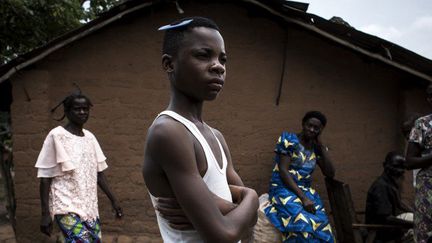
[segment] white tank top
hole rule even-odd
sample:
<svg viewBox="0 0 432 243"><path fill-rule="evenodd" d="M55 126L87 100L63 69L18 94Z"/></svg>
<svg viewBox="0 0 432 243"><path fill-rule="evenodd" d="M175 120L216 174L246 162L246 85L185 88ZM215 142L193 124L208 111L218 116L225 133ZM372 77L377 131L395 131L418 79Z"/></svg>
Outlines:
<svg viewBox="0 0 432 243"><path fill-rule="evenodd" d="M221 151L223 164L221 169L209 145L204 137L198 129L192 122L175 112L166 110L160 113L155 120L162 115L166 115L171 117L184 125L195 137L201 145L204 151L207 163L207 170L203 178L204 181L211 192L220 197L228 201L232 202L232 197L229 188L226 175L227 161L226 156L220 142L215 135L210 127L210 129L215 137ZM166 220L160 216L156 210L157 219L161 235L164 242L171 243L180 243L203 242L198 232L194 230L181 231L171 228ZM155 205L155 197L150 194L153 205Z"/></svg>

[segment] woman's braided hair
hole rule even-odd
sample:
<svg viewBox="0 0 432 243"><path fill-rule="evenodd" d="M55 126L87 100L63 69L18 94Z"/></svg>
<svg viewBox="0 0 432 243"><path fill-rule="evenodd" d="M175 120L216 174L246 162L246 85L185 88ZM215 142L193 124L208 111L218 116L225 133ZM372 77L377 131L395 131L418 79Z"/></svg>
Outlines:
<svg viewBox="0 0 432 243"><path fill-rule="evenodd" d="M66 114L71 108L75 99L80 98L84 98L87 102L90 107L94 106L93 105L89 98L86 96L82 94L81 90L77 84L75 82L74 85L78 89L74 91L69 95L67 96L59 103L53 108L51 110L52 115L57 109L59 107L60 107L62 104L64 108L64 112L62 117L58 119L53 118L57 121L62 121L66 116Z"/></svg>

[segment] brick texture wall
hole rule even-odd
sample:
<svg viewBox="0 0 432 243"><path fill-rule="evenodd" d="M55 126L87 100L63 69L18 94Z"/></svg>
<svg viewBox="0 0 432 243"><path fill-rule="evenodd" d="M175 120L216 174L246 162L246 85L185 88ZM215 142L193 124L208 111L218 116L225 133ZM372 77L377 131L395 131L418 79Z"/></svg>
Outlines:
<svg viewBox="0 0 432 243"><path fill-rule="evenodd" d="M408 111L427 112L421 88L413 85L410 89L400 83L411 82L413 78L399 71L361 56L293 26L283 27L266 17L251 17L245 8L229 4L184 4L183 8L188 16L203 15L213 18L221 27L228 55L227 82L221 95L216 101L205 104L204 119L223 133L230 147L235 166L246 185L256 189L259 194L266 192L271 170L274 144L282 130L300 132L302 115L309 110L320 110L326 114L329 120L322 139L330 147L337 171L336 176L351 185L355 207L362 211L368 186L382 171L381 163L389 150L403 150L399 126L400 118ZM14 136L14 154L16 169L17 235L19 242L52 242L38 233L40 212L38 181L34 164L48 130L60 124L51 118L62 116L61 108L53 117L49 112L72 88L75 81L91 99L94 105L87 128L96 135L108 159L109 168L106 172L108 179L124 210L124 220L115 220L108 200L102 192L98 195L103 234L110 235L160 239L154 213L141 173L146 131L156 115L167 106L169 95L169 84L160 64L162 33L155 31L160 26L180 17L172 5L165 9L127 18L56 52L12 79L14 102L12 108ZM327 197L321 173L317 168L313 184L325 201ZM284 76L280 106L274 105L282 71ZM407 176L405 200L412 201L413 191ZM288 49L285 68L282 66L284 43L286 38Z"/></svg>

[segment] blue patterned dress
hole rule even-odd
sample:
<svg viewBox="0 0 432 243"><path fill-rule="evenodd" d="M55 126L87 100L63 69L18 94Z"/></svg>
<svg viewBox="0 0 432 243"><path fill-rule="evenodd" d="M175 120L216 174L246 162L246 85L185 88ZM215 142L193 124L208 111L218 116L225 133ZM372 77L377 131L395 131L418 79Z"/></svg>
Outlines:
<svg viewBox="0 0 432 243"><path fill-rule="evenodd" d="M269 188L269 195L270 205L263 210L271 222L278 230L282 232L284 243L317 242L334 242L334 239L330 224L321 200L317 192L311 186L311 175L316 166L316 156L314 152L306 149L301 145L296 134L293 133L283 132L278 140L275 151L276 152L275 161ZM307 212L303 207L302 202L295 193L289 190L283 182L279 172L280 155L285 155L291 158L289 172L298 186L309 199L314 202L316 210L315 214Z"/></svg>

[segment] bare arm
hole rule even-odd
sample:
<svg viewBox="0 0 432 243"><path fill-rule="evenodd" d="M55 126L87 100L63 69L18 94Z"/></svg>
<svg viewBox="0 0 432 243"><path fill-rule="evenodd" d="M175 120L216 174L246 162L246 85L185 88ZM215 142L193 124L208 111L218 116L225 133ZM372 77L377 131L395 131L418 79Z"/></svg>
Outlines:
<svg viewBox="0 0 432 243"><path fill-rule="evenodd" d="M239 240L244 233L249 227L251 221L255 219L256 211L258 207L258 202L256 192L247 188L242 189L242 201L237 207L227 214L223 215L218 208L212 194L208 189L201 176L196 166L195 155L193 149L193 142L188 132L179 124L172 122L172 123L156 125L152 130L148 142L147 153L151 154L152 160L157 161L162 167L170 183L172 189L179 204L184 211L187 217L206 242L234 242ZM170 153L166 153L166 147L170 148ZM201 216L206 214L206 218Z"/></svg>
<svg viewBox="0 0 432 243"><path fill-rule="evenodd" d="M98 172L97 177L97 182L102 191L105 193L111 202L112 206L116 213L116 217L119 218L121 218L123 214L122 211L122 210L117 201L114 195L111 191L107 181L106 177L103 172Z"/></svg>
<svg viewBox="0 0 432 243"><path fill-rule="evenodd" d="M303 204L303 206L308 212L315 213L316 209L315 210L314 203L308 198L307 198L303 192L298 186L292 177L288 169L291 162L291 161L290 157L286 155L280 154L279 171L282 180L287 188L293 192L299 197Z"/></svg>
<svg viewBox="0 0 432 243"><path fill-rule="evenodd" d="M239 196L235 193L235 186L244 186L244 184L240 177L235 170L233 164L231 154L225 139L221 132L215 129L213 129L215 134L219 140L222 146L224 151L227 158L227 177L228 183L230 186L232 196L234 204L233 205L239 204L240 202ZM256 223L258 219L258 214L256 214L256 218L251 223L250 227L248 231L243 237L241 241L244 242L251 242L253 238L253 230Z"/></svg>
<svg viewBox="0 0 432 243"><path fill-rule="evenodd" d="M231 210L238 204L240 203L239 199L241 198L239 194L238 195L239 191L235 186L244 187L244 184L240 177L235 170L233 164L231 155L224 137L223 136L218 130L214 129L213 130L214 132L221 144L227 159L227 172L226 170L228 183L230 186L231 193L232 195L233 203L229 202L226 201L225 205L226 203L225 209L229 209L229 205L231 205ZM254 220L251 226L254 226L256 224L256 220ZM223 205L222 202L221 205Z"/></svg>
<svg viewBox="0 0 432 243"><path fill-rule="evenodd" d="M181 207L178 203L176 198L158 197L155 205L155 209L158 210L160 215L169 222L169 225L173 228L179 230L189 230L194 229L192 224L185 214ZM225 215L232 211L237 205L233 203L223 199L212 193L211 193L216 204L222 215ZM233 194L238 193L237 188L233 188L230 186L231 193Z"/></svg>
<svg viewBox="0 0 432 243"><path fill-rule="evenodd" d="M318 139L315 145L315 149L318 156L317 163L321 170L324 176L332 178L334 178L335 174L335 169L333 165L333 162L328 152L328 147L322 144L322 143L319 136Z"/></svg>
<svg viewBox="0 0 432 243"><path fill-rule="evenodd" d="M40 228L41 232L49 236L51 235L53 227L49 207L49 195L52 179L53 178L41 178L40 181L40 189L41 211L42 215L41 217Z"/></svg>
<svg viewBox="0 0 432 243"><path fill-rule="evenodd" d="M324 176L332 178L334 178L335 174L335 169L333 165L333 163L329 155L328 156L328 151L325 150L327 149L322 149L322 151L321 155L319 159L317 159L317 163L321 170L324 175Z"/></svg>
<svg viewBox="0 0 432 243"><path fill-rule="evenodd" d="M232 162L232 158L226 142L221 132L220 132L216 129L212 129L220 142L227 158L227 177L228 183L229 185L244 186L244 185L240 177L235 170Z"/></svg>
<svg viewBox="0 0 432 243"><path fill-rule="evenodd" d="M212 193L213 198L216 202L217 206L222 214L225 215L232 211L237 205L241 196L241 191L237 186L244 186L244 185L240 177L234 169L232 161L230 152L223 136L218 130L214 129L213 130L221 144L227 158L227 178L231 193L233 202L228 201L223 199ZM180 230L189 230L194 228L191 223L184 213L182 209L175 198L165 198L159 197L155 206L156 210L158 210L161 216L165 218L169 222L171 227ZM251 227L255 225L256 221L252 223Z"/></svg>
<svg viewBox="0 0 432 243"><path fill-rule="evenodd" d="M425 156L421 156L422 149L418 143L410 142L409 141L408 146L407 153L405 163L406 168L411 169L413 169L424 168L432 165L432 154L430 154Z"/></svg>

